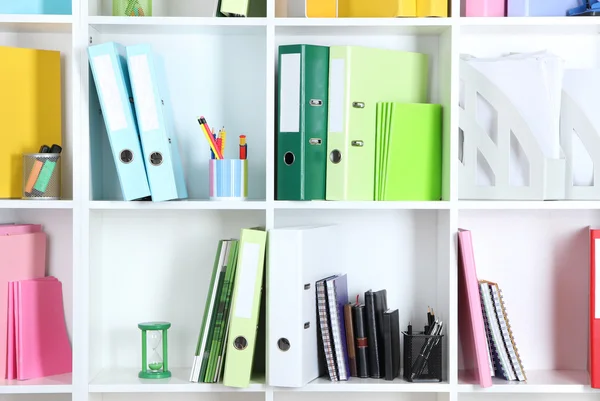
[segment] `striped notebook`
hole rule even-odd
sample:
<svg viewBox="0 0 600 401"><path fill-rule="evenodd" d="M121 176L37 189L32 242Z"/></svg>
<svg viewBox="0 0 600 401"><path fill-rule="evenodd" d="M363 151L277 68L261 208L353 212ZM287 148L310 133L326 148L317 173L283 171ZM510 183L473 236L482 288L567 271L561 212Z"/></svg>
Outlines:
<svg viewBox="0 0 600 401"><path fill-rule="evenodd" d="M479 281L482 306L486 328L486 334L490 347L490 355L494 365L496 375L507 380L511 380L526 381L526 376L510 326L508 318L499 287L496 283L483 280Z"/></svg>
<svg viewBox="0 0 600 401"><path fill-rule="evenodd" d="M332 338L331 327L329 323L328 304L327 291L325 283L327 279L324 279L316 282L317 305L321 342L323 349L327 366L327 370L331 381L339 381L339 378L337 370L334 350L332 342Z"/></svg>

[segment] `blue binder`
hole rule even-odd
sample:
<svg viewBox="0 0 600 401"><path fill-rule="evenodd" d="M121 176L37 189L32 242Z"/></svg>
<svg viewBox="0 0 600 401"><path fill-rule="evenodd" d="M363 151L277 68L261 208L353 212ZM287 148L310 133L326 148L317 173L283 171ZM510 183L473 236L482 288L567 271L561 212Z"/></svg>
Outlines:
<svg viewBox="0 0 600 401"><path fill-rule="evenodd" d="M116 167L124 200L135 200L150 196L150 190L146 173L133 106L131 102L131 89L125 56L125 48L117 43L110 42L104 44L89 46L88 53L92 71Z"/></svg>
<svg viewBox="0 0 600 401"><path fill-rule="evenodd" d="M0 14L44 14L67 15L72 15L72 0L0 0Z"/></svg>
<svg viewBox="0 0 600 401"><path fill-rule="evenodd" d="M181 159L171 114L171 107L162 60L152 50L150 45L136 45L127 47L126 51L129 71L145 163L153 201L162 201L188 198Z"/></svg>

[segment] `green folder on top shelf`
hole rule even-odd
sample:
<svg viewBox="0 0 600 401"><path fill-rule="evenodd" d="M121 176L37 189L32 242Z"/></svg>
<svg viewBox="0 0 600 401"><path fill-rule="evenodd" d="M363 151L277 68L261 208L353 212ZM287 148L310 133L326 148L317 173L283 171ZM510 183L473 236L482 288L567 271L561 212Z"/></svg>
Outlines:
<svg viewBox="0 0 600 401"><path fill-rule="evenodd" d="M375 188L374 199L385 201L431 201L440 200L442 185L442 106L437 104L413 103L377 102L375 180Z"/></svg>
<svg viewBox="0 0 600 401"><path fill-rule="evenodd" d="M266 0L218 0L215 16L220 17L266 17Z"/></svg>

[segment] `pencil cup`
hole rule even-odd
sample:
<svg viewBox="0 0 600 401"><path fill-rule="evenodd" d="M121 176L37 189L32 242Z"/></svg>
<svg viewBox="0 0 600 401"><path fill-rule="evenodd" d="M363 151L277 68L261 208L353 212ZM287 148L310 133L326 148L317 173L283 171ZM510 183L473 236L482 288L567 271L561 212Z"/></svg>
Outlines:
<svg viewBox="0 0 600 401"><path fill-rule="evenodd" d="M152 16L152 0L113 0L113 16Z"/></svg>
<svg viewBox="0 0 600 401"><path fill-rule="evenodd" d="M60 170L60 154L56 153L39 153L35 154L23 154L23 184L22 199L52 200L56 200L60 199L60 190L61 184L60 179L61 175Z"/></svg>
<svg viewBox="0 0 600 401"><path fill-rule="evenodd" d="M248 160L236 159L209 159L209 194L210 200L214 200L218 201L225 200L246 200L248 188Z"/></svg>
<svg viewBox="0 0 600 401"><path fill-rule="evenodd" d="M404 377L407 381L414 382L441 382L443 377L442 349L443 335L427 335L423 332L413 332L410 336L407 332L403 332L404 342Z"/></svg>

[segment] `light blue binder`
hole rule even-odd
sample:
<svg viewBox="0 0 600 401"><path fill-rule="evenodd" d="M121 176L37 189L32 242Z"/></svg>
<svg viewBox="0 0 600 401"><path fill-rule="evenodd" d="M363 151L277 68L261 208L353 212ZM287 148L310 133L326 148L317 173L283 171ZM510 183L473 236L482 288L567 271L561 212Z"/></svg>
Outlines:
<svg viewBox="0 0 600 401"><path fill-rule="evenodd" d="M163 63L160 57L153 52L150 45L134 45L126 48L129 72L144 158L153 201L162 201L178 199L184 199L188 197L180 154L171 113L171 105L168 93Z"/></svg>
<svg viewBox="0 0 600 401"><path fill-rule="evenodd" d="M66 15L72 15L72 0L0 0L0 14L43 14Z"/></svg>
<svg viewBox="0 0 600 401"><path fill-rule="evenodd" d="M573 0L508 0L508 9L507 16L512 17L541 16L566 16L569 9L576 7L581 4L585 4L585 1Z"/></svg>
<svg viewBox="0 0 600 401"><path fill-rule="evenodd" d="M124 200L134 200L150 196L150 190L146 173L133 106L131 102L131 89L125 56L125 48L117 43L110 42L104 44L89 46L88 51L91 67L115 163Z"/></svg>

